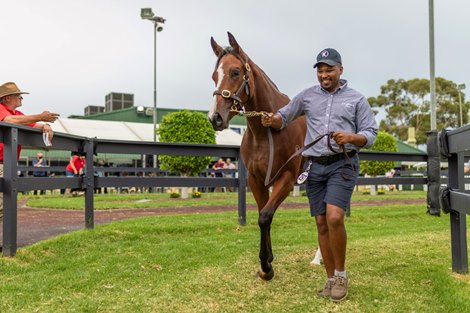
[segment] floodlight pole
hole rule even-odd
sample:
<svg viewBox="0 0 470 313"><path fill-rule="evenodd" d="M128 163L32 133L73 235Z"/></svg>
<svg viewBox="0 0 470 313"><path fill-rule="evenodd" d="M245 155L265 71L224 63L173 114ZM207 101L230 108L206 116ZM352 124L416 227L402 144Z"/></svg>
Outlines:
<svg viewBox="0 0 470 313"><path fill-rule="evenodd" d="M461 90L464 90L466 88L465 84L458 84L457 86L459 98L459 104L460 122L460 127L464 126L463 125L463 114L462 103L461 94Z"/></svg>
<svg viewBox="0 0 470 313"><path fill-rule="evenodd" d="M154 22L154 82L153 103L153 141L156 142L156 135L157 113L157 22ZM154 159L154 168L155 166L155 157Z"/></svg>
<svg viewBox="0 0 470 313"><path fill-rule="evenodd" d="M436 115L436 96L435 73L435 62L434 39L434 9L433 0L429 0L429 38L430 60L430 93L431 99L430 108L431 130L437 130Z"/></svg>

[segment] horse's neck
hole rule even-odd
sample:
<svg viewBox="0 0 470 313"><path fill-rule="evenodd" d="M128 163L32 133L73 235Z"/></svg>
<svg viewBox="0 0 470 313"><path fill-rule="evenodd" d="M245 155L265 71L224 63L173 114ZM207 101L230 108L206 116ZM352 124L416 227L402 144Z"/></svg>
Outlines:
<svg viewBox="0 0 470 313"><path fill-rule="evenodd" d="M281 93L277 87L267 75L260 68L256 68L254 75L255 85L255 94L253 98L254 101L253 106L256 107L258 111L275 112L287 103L289 99L285 94Z"/></svg>
<svg viewBox="0 0 470 313"><path fill-rule="evenodd" d="M267 75L262 70L258 70L255 72L254 79L255 89L252 97L245 109L248 111L275 113L279 109L289 102L289 98L278 90L277 88ZM247 117L247 125L255 136L259 135L264 137L266 134L266 128L261 125L259 118L253 118Z"/></svg>

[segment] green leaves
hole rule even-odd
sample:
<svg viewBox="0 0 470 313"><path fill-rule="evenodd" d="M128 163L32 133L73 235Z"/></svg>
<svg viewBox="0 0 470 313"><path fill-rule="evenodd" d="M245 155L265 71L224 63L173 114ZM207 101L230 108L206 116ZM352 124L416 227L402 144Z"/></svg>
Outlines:
<svg viewBox="0 0 470 313"><path fill-rule="evenodd" d="M161 142L190 143L215 144L215 132L212 127L206 116L203 113L185 110L176 112L164 116L158 130L158 134ZM207 168L211 161L211 157L181 156L166 156L160 155L161 169L167 169L173 173L188 176L194 175Z"/></svg>
<svg viewBox="0 0 470 313"><path fill-rule="evenodd" d="M360 166L363 173L367 174L372 176L383 175L394 167L396 161L361 161ZM395 152L397 151L397 143L395 138L391 135L387 133L383 132L379 132L377 136L376 140L373 146L366 150L374 151Z"/></svg>
<svg viewBox="0 0 470 313"><path fill-rule="evenodd" d="M381 94L376 97L372 97L368 99L375 113L380 108L385 110L386 116L380 123L380 129L394 135L403 141L407 141L407 127L415 127L417 144L421 144L426 143L426 132L430 130L430 84L428 79L415 78L408 80L400 79L396 80L392 79L388 80L386 84L381 87ZM464 126L468 121L468 111L470 108L470 103L466 103L464 95L457 87L457 83L438 77L436 80L436 113L437 129L460 126L460 99L462 103L463 119Z"/></svg>

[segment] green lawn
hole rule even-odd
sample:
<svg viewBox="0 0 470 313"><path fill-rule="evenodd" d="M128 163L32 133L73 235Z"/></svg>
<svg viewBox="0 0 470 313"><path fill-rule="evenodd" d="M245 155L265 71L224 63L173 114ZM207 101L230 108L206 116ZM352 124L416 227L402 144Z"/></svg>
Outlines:
<svg viewBox="0 0 470 313"><path fill-rule="evenodd" d="M236 212L184 215L167 215L134 219L96 226L94 230L84 230L64 235L18 250L16 258L0 258L0 312L440 312L470 312L470 289L468 276L452 274L451 266L449 216L436 217L427 215L425 202L415 205L355 206L351 217L347 219L348 239L347 267L350 278L350 292L347 300L338 304L316 297L316 290L324 285L324 268L309 265L316 248L316 233L314 222L307 209L280 210L276 213L271 231L276 275L270 283L257 280L259 235L256 211L249 211L245 228L238 225ZM231 197L227 197L226 202L231 203Z"/></svg>
<svg viewBox="0 0 470 313"><path fill-rule="evenodd" d="M176 199L171 198L168 193L119 194L95 194L94 205L96 210L143 208L164 208L215 205L237 205L238 201L238 196L236 192L228 192L226 193L202 193L202 198ZM73 209L77 210L84 209L84 196L75 197L60 195L46 196L19 196L19 200L27 200L27 205L33 207L44 208ZM367 195L357 192L353 195L353 200L379 200L383 201L394 200L419 199L426 200L426 193L422 191L401 191L399 192L389 192L384 195L376 196ZM300 196L296 197L290 196L283 202L302 203L307 203L306 196ZM247 193L247 204L256 204L251 193Z"/></svg>

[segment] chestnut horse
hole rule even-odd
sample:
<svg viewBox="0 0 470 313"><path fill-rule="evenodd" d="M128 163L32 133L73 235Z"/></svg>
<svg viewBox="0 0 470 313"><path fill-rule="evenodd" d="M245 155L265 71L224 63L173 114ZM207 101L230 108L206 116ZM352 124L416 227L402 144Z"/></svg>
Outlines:
<svg viewBox="0 0 470 313"><path fill-rule="evenodd" d="M245 114L247 118L247 128L241 144L241 155L248 172L248 182L258 207L259 217L258 221L261 237L259 258L261 266L258 276L264 280L270 280L275 275L272 265L273 257L270 234L271 224L276 210L292 190L302 165L300 156L294 158L286 164L287 160L303 145L306 132L306 124L304 116L292 122L285 128L279 131L266 128L261 125L260 115L264 112L275 112L289 102L289 98L278 90L276 86L264 72L248 56L241 48L232 34L228 33L230 47L223 48L211 37L212 48L218 59L212 77L216 85L213 108L209 111L209 118L215 130L222 130L228 127L232 117L238 114ZM269 182L276 172L275 182ZM271 196L268 189L272 186Z"/></svg>

